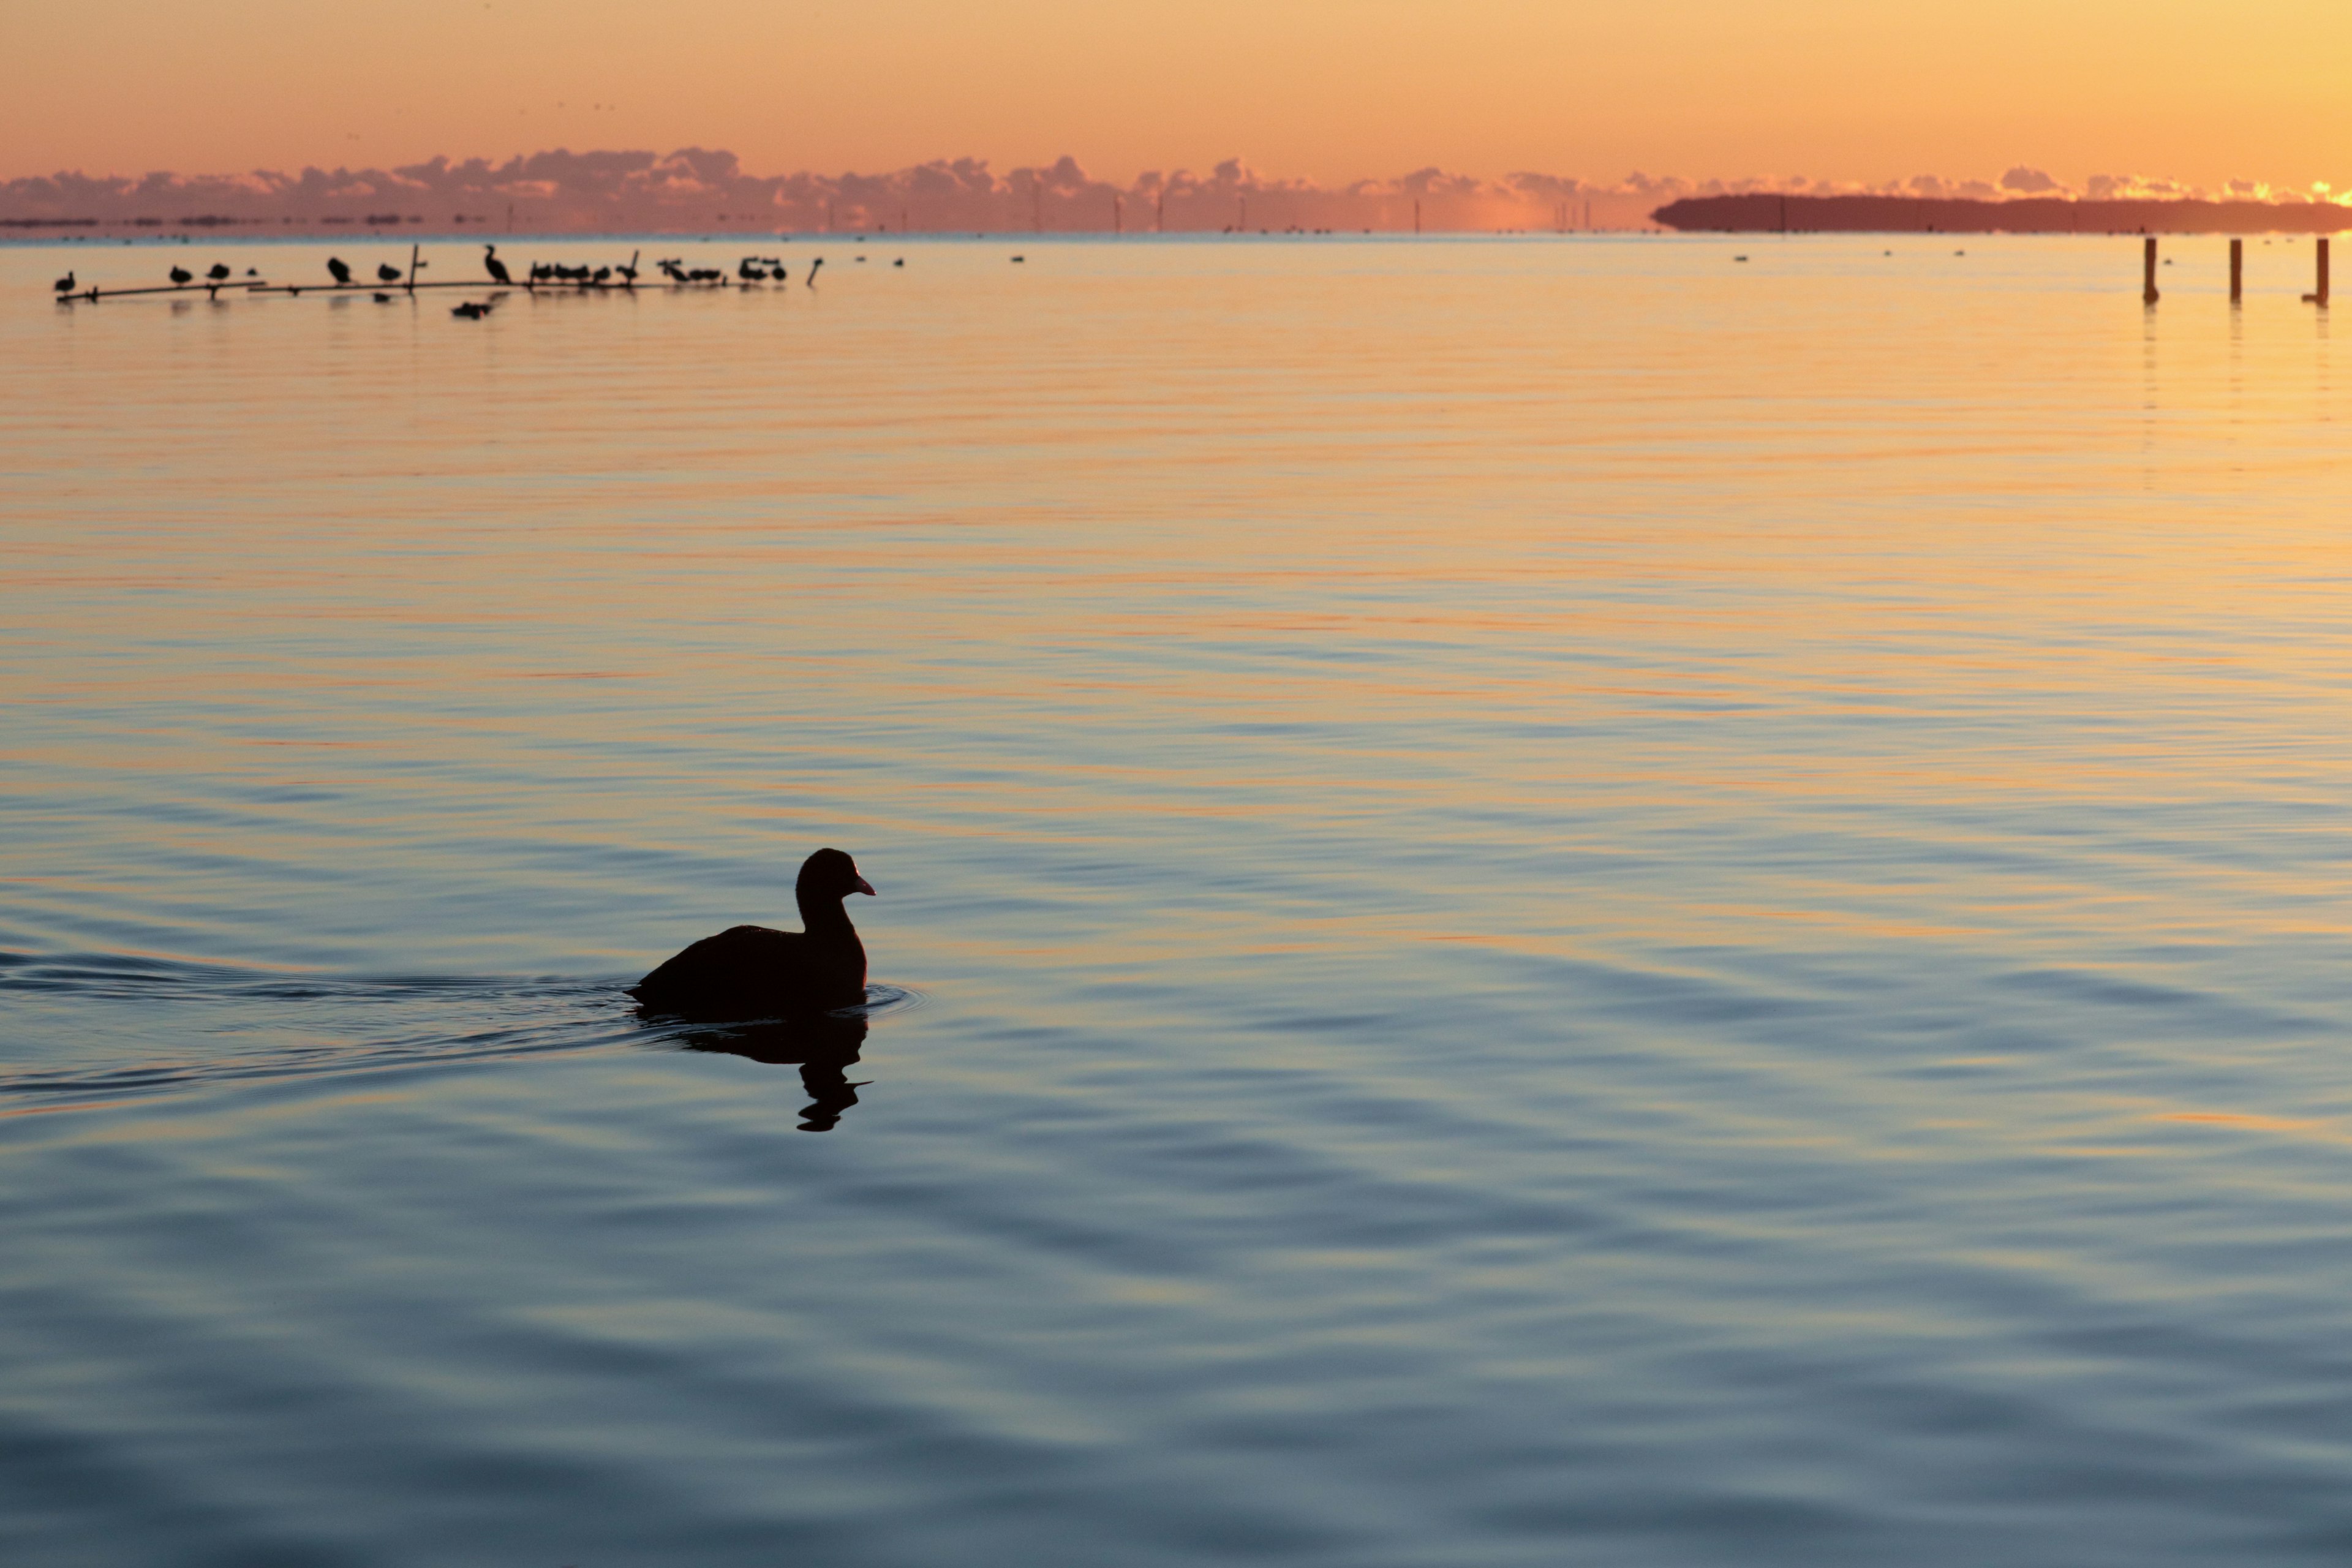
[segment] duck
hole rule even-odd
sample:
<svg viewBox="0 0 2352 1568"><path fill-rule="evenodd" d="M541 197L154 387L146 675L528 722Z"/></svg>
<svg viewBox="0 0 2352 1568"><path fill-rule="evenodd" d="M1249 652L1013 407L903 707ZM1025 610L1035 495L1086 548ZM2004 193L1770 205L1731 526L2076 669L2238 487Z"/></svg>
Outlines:
<svg viewBox="0 0 2352 1568"><path fill-rule="evenodd" d="M397 267L388 264L380 264L376 269L378 279L385 283L396 283L404 277L402 272Z"/></svg>
<svg viewBox="0 0 2352 1568"><path fill-rule="evenodd" d="M795 933L744 924L698 941L659 965L628 991L646 1010L711 1020L789 1016L858 1005L865 998L866 953L843 904L849 894L877 896L849 854L827 847L810 855L801 868L794 890L805 930Z"/></svg>
<svg viewBox="0 0 2352 1568"><path fill-rule="evenodd" d="M170 268L169 276L174 286L184 286L193 280L194 275L187 269L176 265Z"/></svg>

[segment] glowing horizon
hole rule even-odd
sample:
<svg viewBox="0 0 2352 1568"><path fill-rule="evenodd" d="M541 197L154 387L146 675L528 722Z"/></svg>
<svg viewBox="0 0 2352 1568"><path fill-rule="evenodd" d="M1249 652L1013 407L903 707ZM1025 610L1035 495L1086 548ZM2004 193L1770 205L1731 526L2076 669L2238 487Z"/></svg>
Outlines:
<svg viewBox="0 0 2352 1568"><path fill-rule="evenodd" d="M2081 0L2067 8L1987 0L1965 16L1894 14L1851 0L1676 0L1641 11L1489 0L1449 7L1146 1L1108 13L1065 0L1009 0L986 9L916 0L793 14L744 0L708 0L691 18L609 0L415 0L395 21L226 0L196 20L149 0L121 0L96 14L18 6L0 23L0 46L25 79L0 103L0 180L74 171L96 174L418 165L439 154L500 161L559 147L731 147L751 170L898 170L946 154L1011 168L1048 166L1067 153L1114 185L1179 166L1205 171L1242 152L1254 165L1325 187L1433 166L1490 179L1541 169L1608 183L1633 170L1678 173L1688 186L1806 179L1882 188L1922 174L1958 181L2029 165L2075 185L2144 173L2218 193L2236 179L2305 193L2352 184L2352 114L2332 62L2352 44L2352 12L2296 0L2252 0L2228 9L2188 0Z"/></svg>

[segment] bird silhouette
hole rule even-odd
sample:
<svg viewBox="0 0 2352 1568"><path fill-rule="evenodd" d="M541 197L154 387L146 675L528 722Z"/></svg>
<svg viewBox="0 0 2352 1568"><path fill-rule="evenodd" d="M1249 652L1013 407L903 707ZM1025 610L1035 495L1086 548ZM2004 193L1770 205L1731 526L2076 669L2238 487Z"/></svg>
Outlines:
<svg viewBox="0 0 2352 1568"><path fill-rule="evenodd" d="M169 275L174 286L184 286L193 280L194 274L184 268L175 265L170 270Z"/></svg>
<svg viewBox="0 0 2352 1568"><path fill-rule="evenodd" d="M375 292L373 296L374 302L383 303L393 302L394 296L383 292Z"/></svg>
<svg viewBox="0 0 2352 1568"><path fill-rule="evenodd" d="M69 294L75 287L75 273L70 270L64 278L57 280L53 286L56 292L60 295Z"/></svg>
<svg viewBox="0 0 2352 1568"><path fill-rule="evenodd" d="M492 279L502 284L509 283L511 279L507 267L495 257L495 245L486 245L484 265Z"/></svg>
<svg viewBox="0 0 2352 1568"><path fill-rule="evenodd" d="M455 307L451 312L453 316L469 320L479 320L489 314L493 307L487 302L478 303L469 301Z"/></svg>
<svg viewBox="0 0 2352 1568"><path fill-rule="evenodd" d="M820 257L814 260L810 272L806 280L806 286L813 287L817 273L824 264L824 258Z"/></svg>
<svg viewBox="0 0 2352 1568"><path fill-rule="evenodd" d="M226 280L231 275L231 268L226 264L216 263L207 270L205 277L215 283Z"/></svg>
<svg viewBox="0 0 2352 1568"><path fill-rule="evenodd" d="M633 265L617 267L613 270L626 283L633 285L638 275L638 268Z"/></svg>
<svg viewBox="0 0 2352 1568"><path fill-rule="evenodd" d="M593 281L600 286L607 282L611 276L613 269L609 267L601 267L596 268L593 276Z"/></svg>
<svg viewBox="0 0 2352 1568"><path fill-rule="evenodd" d="M692 944L649 973L630 993L649 1011L710 1019L777 1017L856 1005L865 1000L866 954L842 903L849 894L875 894L848 854L826 847L810 856L800 870L795 891L805 931L789 932L740 925Z"/></svg>
<svg viewBox="0 0 2352 1568"><path fill-rule="evenodd" d="M339 258L331 257L326 263L327 268L338 286L348 286L352 280L352 272L350 267Z"/></svg>
<svg viewBox="0 0 2352 1568"><path fill-rule="evenodd" d="M403 276L399 268L388 264L380 264L376 270L378 279L384 283L392 283L399 281Z"/></svg>

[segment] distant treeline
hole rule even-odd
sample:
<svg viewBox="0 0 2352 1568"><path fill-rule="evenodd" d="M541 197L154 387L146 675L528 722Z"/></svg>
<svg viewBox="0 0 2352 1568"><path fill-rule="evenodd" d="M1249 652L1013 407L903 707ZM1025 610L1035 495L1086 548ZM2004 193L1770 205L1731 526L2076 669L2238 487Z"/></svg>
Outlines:
<svg viewBox="0 0 2352 1568"><path fill-rule="evenodd" d="M1681 199L1656 209L1652 216L1664 226L1688 232L2053 233L2331 233L2352 226L2352 209L2329 203L2219 202L2180 199L2106 201L2031 198L2000 201L1872 195L1809 196L1752 194Z"/></svg>

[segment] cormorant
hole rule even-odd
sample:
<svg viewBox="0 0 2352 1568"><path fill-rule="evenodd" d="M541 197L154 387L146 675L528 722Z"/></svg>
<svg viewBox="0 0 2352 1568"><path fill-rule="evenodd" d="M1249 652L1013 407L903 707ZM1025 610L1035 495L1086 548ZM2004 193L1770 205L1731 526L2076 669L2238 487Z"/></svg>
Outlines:
<svg viewBox="0 0 2352 1568"><path fill-rule="evenodd" d="M495 245L486 245L485 267L492 279L501 284L510 283L511 279L507 267L495 257Z"/></svg>

